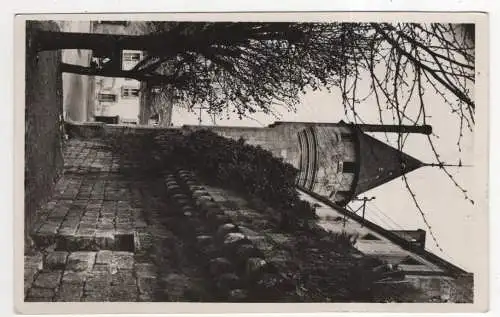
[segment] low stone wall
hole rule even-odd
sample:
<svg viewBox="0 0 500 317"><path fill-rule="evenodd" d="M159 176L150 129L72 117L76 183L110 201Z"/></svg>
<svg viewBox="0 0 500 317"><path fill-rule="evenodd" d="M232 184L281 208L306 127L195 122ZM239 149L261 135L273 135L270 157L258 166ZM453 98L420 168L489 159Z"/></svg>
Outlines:
<svg viewBox="0 0 500 317"><path fill-rule="evenodd" d="M96 138L100 138L119 137L125 135L153 135L170 130L179 130L179 128L168 128L152 126L131 125L121 124L108 124L100 122L85 122L81 123L73 122L65 122L65 132L69 138L89 139Z"/></svg>
<svg viewBox="0 0 500 317"><path fill-rule="evenodd" d="M213 289L216 300L245 301L251 298L255 299L263 291L262 287L268 286L274 288L275 284L270 285L269 277L270 265L264 258L260 251L247 236L242 233L240 228L234 224L203 187L195 179L193 174L188 171L178 171L177 173L165 173L165 182L168 197L179 209L183 214L186 220L185 226L193 228L190 230L186 230L185 234L191 236L187 238L194 240L197 249L195 252L201 254L200 259L206 269L206 274L213 279ZM200 217L206 219L203 223L199 221ZM257 292L255 287L260 288Z"/></svg>

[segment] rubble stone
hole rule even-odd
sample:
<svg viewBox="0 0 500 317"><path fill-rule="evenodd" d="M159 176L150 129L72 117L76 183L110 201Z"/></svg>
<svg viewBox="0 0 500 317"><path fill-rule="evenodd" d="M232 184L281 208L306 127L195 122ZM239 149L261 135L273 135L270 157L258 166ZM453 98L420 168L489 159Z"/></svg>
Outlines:
<svg viewBox="0 0 500 317"><path fill-rule="evenodd" d="M231 232L227 234L224 239L224 245L228 246L236 243L243 242L241 241L245 240L245 236L242 233L236 232Z"/></svg>
<svg viewBox="0 0 500 317"><path fill-rule="evenodd" d="M228 300L232 302L241 302L245 301L248 297L248 293L246 290L240 289L234 289L229 292Z"/></svg>
<svg viewBox="0 0 500 317"><path fill-rule="evenodd" d="M218 276L225 273L231 273L233 269L231 262L227 259L223 257L219 257L214 259L210 260L209 265L209 272L210 272L212 276Z"/></svg>

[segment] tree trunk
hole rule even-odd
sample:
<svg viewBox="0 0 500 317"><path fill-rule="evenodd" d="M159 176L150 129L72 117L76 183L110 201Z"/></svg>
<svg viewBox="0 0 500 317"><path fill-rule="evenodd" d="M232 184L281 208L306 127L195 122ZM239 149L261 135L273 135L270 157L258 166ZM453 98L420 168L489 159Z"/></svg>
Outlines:
<svg viewBox="0 0 500 317"><path fill-rule="evenodd" d="M60 72L72 73L81 75L94 76L108 77L123 78L129 78L137 80L156 84L160 85L171 84L175 81L176 84L181 84L183 79L179 79L173 76L165 75L145 74L140 72L134 71L130 71L111 69L101 69L93 68L77 65L62 63L60 65Z"/></svg>
<svg viewBox="0 0 500 317"><path fill-rule="evenodd" d="M100 69L70 64L65 63L61 63L60 68L61 72L72 73L81 75L94 76L109 77L128 78L140 80L139 78L139 74L135 72L116 69Z"/></svg>
<svg viewBox="0 0 500 317"><path fill-rule="evenodd" d="M36 46L38 51L54 50L61 49L86 49L95 51L110 52L117 50L135 50L159 53L163 56L175 56L181 50L180 46L185 42L180 37L180 35L172 34L156 34L136 36L128 35L102 34L89 33L61 32L39 31L36 35ZM176 45L168 45L168 43L176 43Z"/></svg>
<svg viewBox="0 0 500 317"><path fill-rule="evenodd" d="M147 125L149 123L149 119L151 115L150 111L151 97L150 91L150 87L147 82L143 82L142 84L141 82L141 92L142 90L140 102L139 119L139 124L143 125Z"/></svg>
<svg viewBox="0 0 500 317"><path fill-rule="evenodd" d="M160 120L159 125L163 127L170 127L172 123L172 115L174 103L173 102L173 89L172 85L165 86L168 90L168 92L165 92L165 96L166 100L164 100L164 102L161 106L161 116Z"/></svg>

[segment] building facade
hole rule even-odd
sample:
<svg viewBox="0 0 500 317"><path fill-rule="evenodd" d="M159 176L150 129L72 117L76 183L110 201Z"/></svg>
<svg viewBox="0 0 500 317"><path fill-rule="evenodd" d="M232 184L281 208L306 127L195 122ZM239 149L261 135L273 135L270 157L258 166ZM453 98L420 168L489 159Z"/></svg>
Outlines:
<svg viewBox="0 0 500 317"><path fill-rule="evenodd" d="M169 95L162 91L158 91L148 85L144 82L121 78L98 78L95 83L96 87L95 90L102 90L102 95L95 93L96 102L95 111L95 117L96 121L102 121L108 123L122 123L146 125L156 125L167 127L171 125L172 110L173 102ZM146 22L140 21L94 21L92 29L94 33L109 34L134 35L139 36L151 33L151 28ZM123 52L122 57L122 70L131 70L139 61L145 57L145 52L128 50Z"/></svg>
<svg viewBox="0 0 500 317"><path fill-rule="evenodd" d="M128 78L100 77L95 77L95 83L96 87L95 92L95 101L94 117L96 121L104 121L110 123L137 124L139 121L139 116L141 89L140 81ZM143 57L143 53L140 51L124 50L122 53L122 70L131 70ZM106 118L112 118L108 122Z"/></svg>

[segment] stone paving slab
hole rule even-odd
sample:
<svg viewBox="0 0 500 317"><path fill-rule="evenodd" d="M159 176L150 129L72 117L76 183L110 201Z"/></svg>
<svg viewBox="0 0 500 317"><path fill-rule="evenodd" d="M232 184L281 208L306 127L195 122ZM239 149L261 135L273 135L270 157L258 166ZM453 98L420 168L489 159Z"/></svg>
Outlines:
<svg viewBox="0 0 500 317"><path fill-rule="evenodd" d="M43 266L33 265L33 260L25 261L25 301L61 301L65 302L80 301L152 301L157 288L158 270L155 264L151 262L140 262L136 261L134 253L120 251L102 250L97 252L81 251L69 253L58 251L47 253ZM66 262L62 270L60 264L55 267L47 264L61 263L64 258Z"/></svg>
<svg viewBox="0 0 500 317"><path fill-rule="evenodd" d="M180 219L169 215L170 208L164 196L165 190L161 174L146 178L132 170L141 166L128 160L127 154L111 148L99 140L86 141L71 139L65 151L65 169L63 177L57 182L54 194L38 211L38 218L31 231L38 253L25 256L25 301L58 302L175 301L183 299L184 293L196 284L205 285L201 280L202 263L197 259L190 260L187 256L183 232L173 230Z"/></svg>
<svg viewBox="0 0 500 317"><path fill-rule="evenodd" d="M153 237L144 231L149 225L144 216L145 211L142 205L144 192L137 189L146 184L120 173L120 157L112 152L111 148L98 141L70 140L65 150L65 173L56 184L54 193L47 203L39 208L37 220L33 227L32 236L39 253L25 255L24 289L26 301L153 301L158 269L149 256Z"/></svg>
<svg viewBox="0 0 500 317"><path fill-rule="evenodd" d="M140 209L132 207L131 201L122 200L128 198L125 193L120 192L118 200L89 199L85 200L81 199L77 200L62 198L56 195L43 207L38 220L34 226L33 238L37 246L43 248L56 243L59 249L69 251L82 250L109 249L127 251L133 251L133 244L125 245L123 239L134 241L132 237L136 229L144 229L147 225ZM73 176L65 176L58 181L62 183ZM111 181L107 186L114 186ZM131 186L129 180L126 185Z"/></svg>

